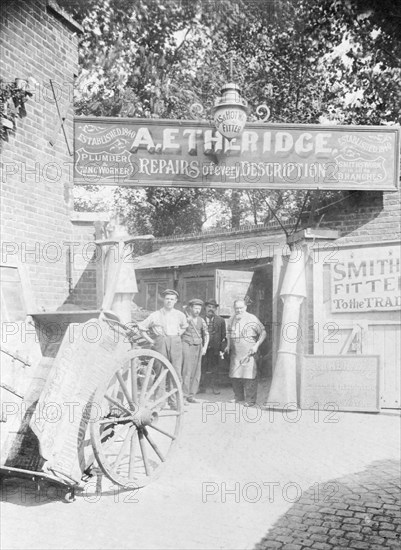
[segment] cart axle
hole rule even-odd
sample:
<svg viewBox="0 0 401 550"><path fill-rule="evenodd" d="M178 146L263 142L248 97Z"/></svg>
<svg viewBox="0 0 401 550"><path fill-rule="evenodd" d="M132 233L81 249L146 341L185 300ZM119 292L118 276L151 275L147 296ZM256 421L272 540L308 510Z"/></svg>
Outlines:
<svg viewBox="0 0 401 550"><path fill-rule="evenodd" d="M157 411L153 411L148 408L140 408L139 409L132 418L134 424L138 427L144 427L153 424L157 423L159 415L158 415Z"/></svg>

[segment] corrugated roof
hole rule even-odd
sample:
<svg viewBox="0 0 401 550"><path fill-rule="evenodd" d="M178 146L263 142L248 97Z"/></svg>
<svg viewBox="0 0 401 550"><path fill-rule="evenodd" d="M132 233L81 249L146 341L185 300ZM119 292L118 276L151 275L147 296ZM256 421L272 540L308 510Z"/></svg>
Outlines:
<svg viewBox="0 0 401 550"><path fill-rule="evenodd" d="M199 242L168 244L149 254L136 258L134 265L135 270L162 268L238 261L255 260L272 257L275 251L284 246L286 242L286 236L282 233L278 233L274 235L257 236L244 238L239 236L234 239Z"/></svg>

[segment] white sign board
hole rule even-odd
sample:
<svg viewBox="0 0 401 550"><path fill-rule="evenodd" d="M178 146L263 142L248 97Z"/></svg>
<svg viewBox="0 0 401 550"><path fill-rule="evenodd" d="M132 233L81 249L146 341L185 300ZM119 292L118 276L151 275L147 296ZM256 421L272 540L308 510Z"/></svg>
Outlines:
<svg viewBox="0 0 401 550"><path fill-rule="evenodd" d="M302 409L322 409L332 408L332 410L369 412L380 412L380 368L379 356L357 355L345 355L331 356L305 355L303 359L301 374L301 382L300 405Z"/></svg>
<svg viewBox="0 0 401 550"><path fill-rule="evenodd" d="M400 246L378 246L369 248L336 251L336 260L331 264L330 289L331 311L336 313L401 310Z"/></svg>

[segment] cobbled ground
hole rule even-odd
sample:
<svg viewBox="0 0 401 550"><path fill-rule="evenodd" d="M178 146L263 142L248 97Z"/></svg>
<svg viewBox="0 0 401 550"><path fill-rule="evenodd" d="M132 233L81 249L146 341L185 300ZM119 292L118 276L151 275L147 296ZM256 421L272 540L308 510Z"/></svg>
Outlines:
<svg viewBox="0 0 401 550"><path fill-rule="evenodd" d="M228 402L233 393L224 388L220 396L204 395L204 403L189 404L176 451L160 478L138 492L119 492L107 478L100 478L71 504L66 504L44 488L38 494L33 483L5 480L2 490L0 546L2 550L95 550L262 550L267 549L300 550L304 549L327 550L400 548L400 412L383 411L379 414L346 413L325 411L300 411L286 414L245 408ZM100 487L103 492L93 494Z"/></svg>
<svg viewBox="0 0 401 550"><path fill-rule="evenodd" d="M392 460L373 463L365 471L333 480L327 484L332 487L333 496L327 495L323 502L318 501L315 487L305 491L299 501L286 512L255 547L255 550L275 549L290 550L305 550L309 549L324 550L364 549L379 550L387 548L395 550L401 548L401 510L400 463Z"/></svg>

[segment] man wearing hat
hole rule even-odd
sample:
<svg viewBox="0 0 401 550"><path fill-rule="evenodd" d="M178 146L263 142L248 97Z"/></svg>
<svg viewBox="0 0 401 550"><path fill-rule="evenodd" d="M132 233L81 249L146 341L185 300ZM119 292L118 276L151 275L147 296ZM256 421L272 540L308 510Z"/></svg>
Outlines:
<svg viewBox="0 0 401 550"><path fill-rule="evenodd" d="M170 289L166 289L162 294L164 298L164 302L162 308L152 313L143 321L139 324L140 328L149 329L150 335L154 341L153 349L159 352L169 360L175 369L181 381L182 369L182 356L183 352L181 336L185 331L188 325L186 315L182 312L174 308L179 296L175 290Z"/></svg>
<svg viewBox="0 0 401 550"><path fill-rule="evenodd" d="M205 321L199 316L203 305L203 301L199 299L193 299L188 302L187 313L187 319L188 325L182 337L183 355L183 366L182 370L183 386L183 392L187 402L192 403L198 402L194 397L198 391L201 372L201 360L207 349L209 338L207 327Z"/></svg>
<svg viewBox="0 0 401 550"><path fill-rule="evenodd" d="M223 355L227 343L226 336L226 324L224 319L215 313L220 305L213 299L205 301L205 320L209 334L209 341L206 353L202 359L202 373L200 385L200 390L205 391L210 383L215 394L219 394L217 387L217 381L219 360Z"/></svg>

